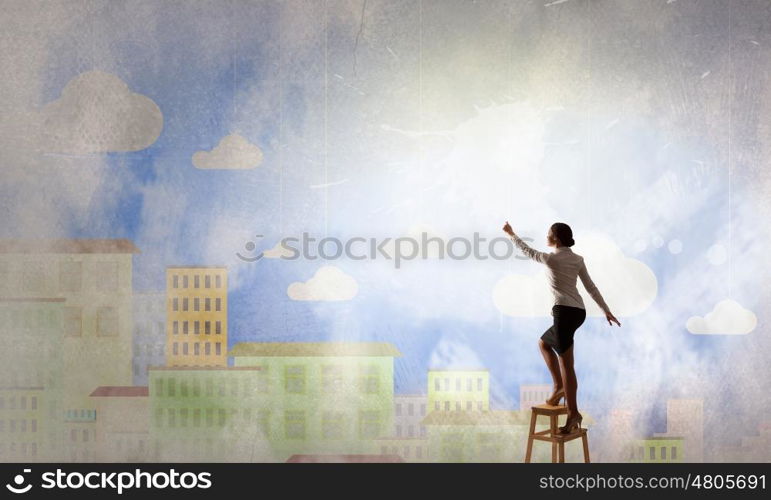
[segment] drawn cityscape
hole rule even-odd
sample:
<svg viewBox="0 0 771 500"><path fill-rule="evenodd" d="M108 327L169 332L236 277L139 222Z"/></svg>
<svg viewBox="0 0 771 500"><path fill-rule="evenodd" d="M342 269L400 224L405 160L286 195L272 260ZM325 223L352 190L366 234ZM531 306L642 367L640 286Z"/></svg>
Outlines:
<svg viewBox="0 0 771 500"><path fill-rule="evenodd" d="M421 394L394 394L394 359L402 354L396 344L373 342L240 342L228 345L228 273L226 267L167 267L165 291L133 293L132 286L132 256L140 251L127 239L69 239L65 240L3 240L0 244L0 323L5 347L0 358L0 455L3 461L82 462L205 461L210 462L355 461L428 462L519 462L523 459L531 406L542 403L552 390L549 384L521 385L519 409L491 409L489 372L482 367L459 369L428 367L426 391ZM620 407L603 416L586 409L584 423L590 429L602 429L603 448L593 450L595 461L670 462L697 462L705 460L702 399L669 399L666 408L667 431L646 436L635 435L631 412ZM740 461L771 445L771 427L763 425L755 436L747 436L733 449L720 450L724 459ZM566 445L566 461L581 461L580 443ZM550 461L547 446L535 446L533 461Z"/></svg>

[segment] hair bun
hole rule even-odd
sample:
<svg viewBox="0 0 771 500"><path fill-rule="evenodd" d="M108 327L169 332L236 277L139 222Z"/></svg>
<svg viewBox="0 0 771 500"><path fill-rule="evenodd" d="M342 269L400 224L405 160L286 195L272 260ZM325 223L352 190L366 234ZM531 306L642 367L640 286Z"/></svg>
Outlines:
<svg viewBox="0 0 771 500"><path fill-rule="evenodd" d="M567 246L571 247L575 245L575 242L573 238L570 238L568 242L567 241Z"/></svg>

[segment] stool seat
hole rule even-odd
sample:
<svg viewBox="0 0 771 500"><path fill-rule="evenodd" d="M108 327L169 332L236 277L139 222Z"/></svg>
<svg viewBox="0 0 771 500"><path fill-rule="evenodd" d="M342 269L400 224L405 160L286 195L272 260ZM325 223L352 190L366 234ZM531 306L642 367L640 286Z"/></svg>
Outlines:
<svg viewBox="0 0 771 500"><path fill-rule="evenodd" d="M559 430L557 425L559 416L567 414L567 409L565 405L556 405L542 404L531 407L531 419L525 459L525 463L530 463L532 454L533 443L535 440L552 442L552 463L560 462L564 462L564 443L580 438L582 439L584 459L585 464L590 462L589 456L587 430L583 428L579 428L568 434L562 434ZM537 417L541 415L549 417L550 425L548 429L536 432L535 429L537 421Z"/></svg>

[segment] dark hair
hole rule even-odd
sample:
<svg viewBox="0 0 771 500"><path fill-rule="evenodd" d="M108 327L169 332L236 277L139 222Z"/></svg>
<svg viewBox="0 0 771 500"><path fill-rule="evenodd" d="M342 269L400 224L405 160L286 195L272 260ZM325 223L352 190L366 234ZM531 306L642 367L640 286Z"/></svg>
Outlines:
<svg viewBox="0 0 771 500"><path fill-rule="evenodd" d="M567 224L560 222L555 222L551 227L552 234L557 238L558 238L562 245L569 247L572 247L575 243L572 232L571 228Z"/></svg>

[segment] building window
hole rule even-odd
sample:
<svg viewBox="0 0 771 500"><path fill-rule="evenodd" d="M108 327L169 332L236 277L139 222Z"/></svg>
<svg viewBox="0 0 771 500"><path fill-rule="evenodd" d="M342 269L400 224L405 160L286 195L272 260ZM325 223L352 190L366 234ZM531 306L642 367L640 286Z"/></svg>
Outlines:
<svg viewBox="0 0 771 500"><path fill-rule="evenodd" d="M69 306L64 308L64 332L66 336L80 336L82 333L82 307Z"/></svg>
<svg viewBox="0 0 771 500"><path fill-rule="evenodd" d="M215 347L215 355L219 356L220 354L221 356L221 344L220 342L216 342Z"/></svg>
<svg viewBox="0 0 771 500"><path fill-rule="evenodd" d="M397 424L396 427L396 437L402 437L402 426L399 424Z"/></svg>
<svg viewBox="0 0 771 500"><path fill-rule="evenodd" d="M288 393L300 394L305 393L305 387L306 383L305 376L305 366L300 365L285 366L285 391Z"/></svg>
<svg viewBox="0 0 771 500"><path fill-rule="evenodd" d="M204 324L204 331L207 335L211 334L211 322L209 321L205 321Z"/></svg>
<svg viewBox="0 0 771 500"><path fill-rule="evenodd" d="M193 307L194 311L200 311L200 298L197 297L193 299Z"/></svg>
<svg viewBox="0 0 771 500"><path fill-rule="evenodd" d="M662 460L666 460L667 458L667 450L665 446L663 446L660 448L661 454L661 458Z"/></svg>
<svg viewBox="0 0 771 500"><path fill-rule="evenodd" d="M435 389L436 391L440 391L440 380L439 378L435 378L434 380L435 384Z"/></svg>
<svg viewBox="0 0 771 500"><path fill-rule="evenodd" d="M472 380L471 378L467 378L466 382L467 382L466 386L466 390L469 392L473 391L472 390Z"/></svg>
<svg viewBox="0 0 771 500"><path fill-rule="evenodd" d="M43 290L45 279L45 275L42 264L38 262L26 262L22 270L22 278L21 287L24 292L40 292Z"/></svg>
<svg viewBox="0 0 771 500"><path fill-rule="evenodd" d="M188 355L189 353L188 343L186 342L185 341L182 345L183 349L183 355Z"/></svg>
<svg viewBox="0 0 771 500"><path fill-rule="evenodd" d="M208 298L208 297L204 299L204 310L207 311L211 311L211 298Z"/></svg>
<svg viewBox="0 0 771 500"><path fill-rule="evenodd" d="M395 412L396 416L401 416L402 414L402 405L401 403L397 403L395 407Z"/></svg>
<svg viewBox="0 0 771 500"><path fill-rule="evenodd" d="M421 416L425 416L426 414L426 405L427 404L423 403L421 405Z"/></svg>
<svg viewBox="0 0 771 500"><path fill-rule="evenodd" d="M97 331L99 336L118 336L118 317L117 308L110 306L103 306L98 308L97 313Z"/></svg>
<svg viewBox="0 0 771 500"><path fill-rule="evenodd" d="M168 427L176 427L176 409L174 408L169 408L168 411Z"/></svg>
<svg viewBox="0 0 771 500"><path fill-rule="evenodd" d="M342 439L344 434L343 430L344 424L343 420L344 416L342 412L338 412L324 411L322 418L322 435L324 439Z"/></svg>
<svg viewBox="0 0 771 500"><path fill-rule="evenodd" d="M183 334L188 334L189 332L189 330L188 321L184 321L182 322L183 330Z"/></svg>
<svg viewBox="0 0 771 500"><path fill-rule="evenodd" d="M411 401L408 405L408 416L413 416L414 414L414 405Z"/></svg>
<svg viewBox="0 0 771 500"><path fill-rule="evenodd" d="M445 401L444 409L445 411L449 411L450 409L450 403L449 401Z"/></svg>
<svg viewBox="0 0 771 500"><path fill-rule="evenodd" d="M342 389L343 383L343 367L339 365L324 365L321 369L322 374L321 389L323 393L337 393Z"/></svg>
<svg viewBox="0 0 771 500"><path fill-rule="evenodd" d="M440 403L439 401L435 401L434 409L436 410L440 410Z"/></svg>
<svg viewBox="0 0 771 500"><path fill-rule="evenodd" d="M97 262L95 265L95 271L96 289L102 291L116 291L118 288L118 266L116 262Z"/></svg>
<svg viewBox="0 0 771 500"><path fill-rule="evenodd" d="M183 427L187 427L188 415L188 410L187 408L184 408L180 409L180 426Z"/></svg>
<svg viewBox="0 0 771 500"><path fill-rule="evenodd" d="M68 262L60 262L59 277L59 287L61 291L76 292L81 291L82 279L82 266L81 262Z"/></svg>
<svg viewBox="0 0 771 500"><path fill-rule="evenodd" d="M285 437L288 439L305 439L306 432L305 423L305 412L301 410L285 411Z"/></svg>
<svg viewBox="0 0 771 500"><path fill-rule="evenodd" d="M359 415L359 435L361 439L372 439L378 437L380 434L380 425L381 427L380 414L378 411L368 410L360 410Z"/></svg>
<svg viewBox="0 0 771 500"><path fill-rule="evenodd" d="M173 355L178 355L178 342L174 342L173 345Z"/></svg>
<svg viewBox="0 0 771 500"><path fill-rule="evenodd" d="M175 275L172 276L172 280L173 284L172 287L176 289L177 288L179 288L179 276L175 274Z"/></svg>
<svg viewBox="0 0 771 500"><path fill-rule="evenodd" d="M461 385L462 383L460 378L456 378L456 386L455 390L459 392L461 391Z"/></svg>
<svg viewBox="0 0 771 500"><path fill-rule="evenodd" d="M222 309L222 299L220 298L216 298L215 301L215 311L220 312Z"/></svg>
<svg viewBox="0 0 771 500"><path fill-rule="evenodd" d="M179 309L179 299L176 297L175 296L172 300L172 310L174 311L178 311Z"/></svg>
<svg viewBox="0 0 771 500"><path fill-rule="evenodd" d="M221 321L215 321L215 334L222 334Z"/></svg>
<svg viewBox="0 0 771 500"><path fill-rule="evenodd" d="M483 380L480 376L480 378L477 378L477 391L482 391L483 389Z"/></svg>
<svg viewBox="0 0 771 500"><path fill-rule="evenodd" d="M155 386L156 396L161 397L163 396L163 379L159 377L155 381Z"/></svg>
<svg viewBox="0 0 771 500"><path fill-rule="evenodd" d="M189 309L189 299L186 297L182 299L182 310L184 311L188 311Z"/></svg>
<svg viewBox="0 0 771 500"><path fill-rule="evenodd" d="M200 345L197 341L194 345L194 355L198 356L199 354L200 356Z"/></svg>
<svg viewBox="0 0 771 500"><path fill-rule="evenodd" d="M655 447L651 446L649 448L649 458L650 460L654 460L655 458Z"/></svg>
<svg viewBox="0 0 771 500"><path fill-rule="evenodd" d="M414 425L408 425L408 437L412 438L413 436L414 438Z"/></svg>
<svg viewBox="0 0 771 500"><path fill-rule="evenodd" d="M187 275L183 275L183 279L182 280L183 284L183 288L188 288L189 286L189 280Z"/></svg>
<svg viewBox="0 0 771 500"><path fill-rule="evenodd" d="M205 350L204 352L206 356L212 355L211 354L211 344L210 342L206 342L205 345Z"/></svg>
<svg viewBox="0 0 771 500"><path fill-rule="evenodd" d="M377 394L379 391L379 370L377 365L371 364L373 365L359 365L359 372L360 392L368 394Z"/></svg>
<svg viewBox="0 0 771 500"><path fill-rule="evenodd" d="M219 275L215 275L215 288L220 288L222 287L222 283L221 276Z"/></svg>
<svg viewBox="0 0 771 500"><path fill-rule="evenodd" d="M207 274L206 276L205 274L204 282L205 288L211 288L211 276Z"/></svg>
<svg viewBox="0 0 771 500"><path fill-rule="evenodd" d="M179 333L179 322L175 320L174 322L173 320L173 334L176 335Z"/></svg>
<svg viewBox="0 0 771 500"><path fill-rule="evenodd" d="M198 335L199 333L200 335L200 321L194 321L194 334Z"/></svg>
<svg viewBox="0 0 771 500"><path fill-rule="evenodd" d="M444 389L445 391L449 391L450 389L450 382L449 378L445 377L444 380Z"/></svg>
<svg viewBox="0 0 771 500"><path fill-rule="evenodd" d="M672 448L671 446L671 458L672 460L676 460L677 458L677 448L673 446Z"/></svg>
<svg viewBox="0 0 771 500"><path fill-rule="evenodd" d="M200 288L200 277L199 275L195 275L194 278L194 288Z"/></svg>

